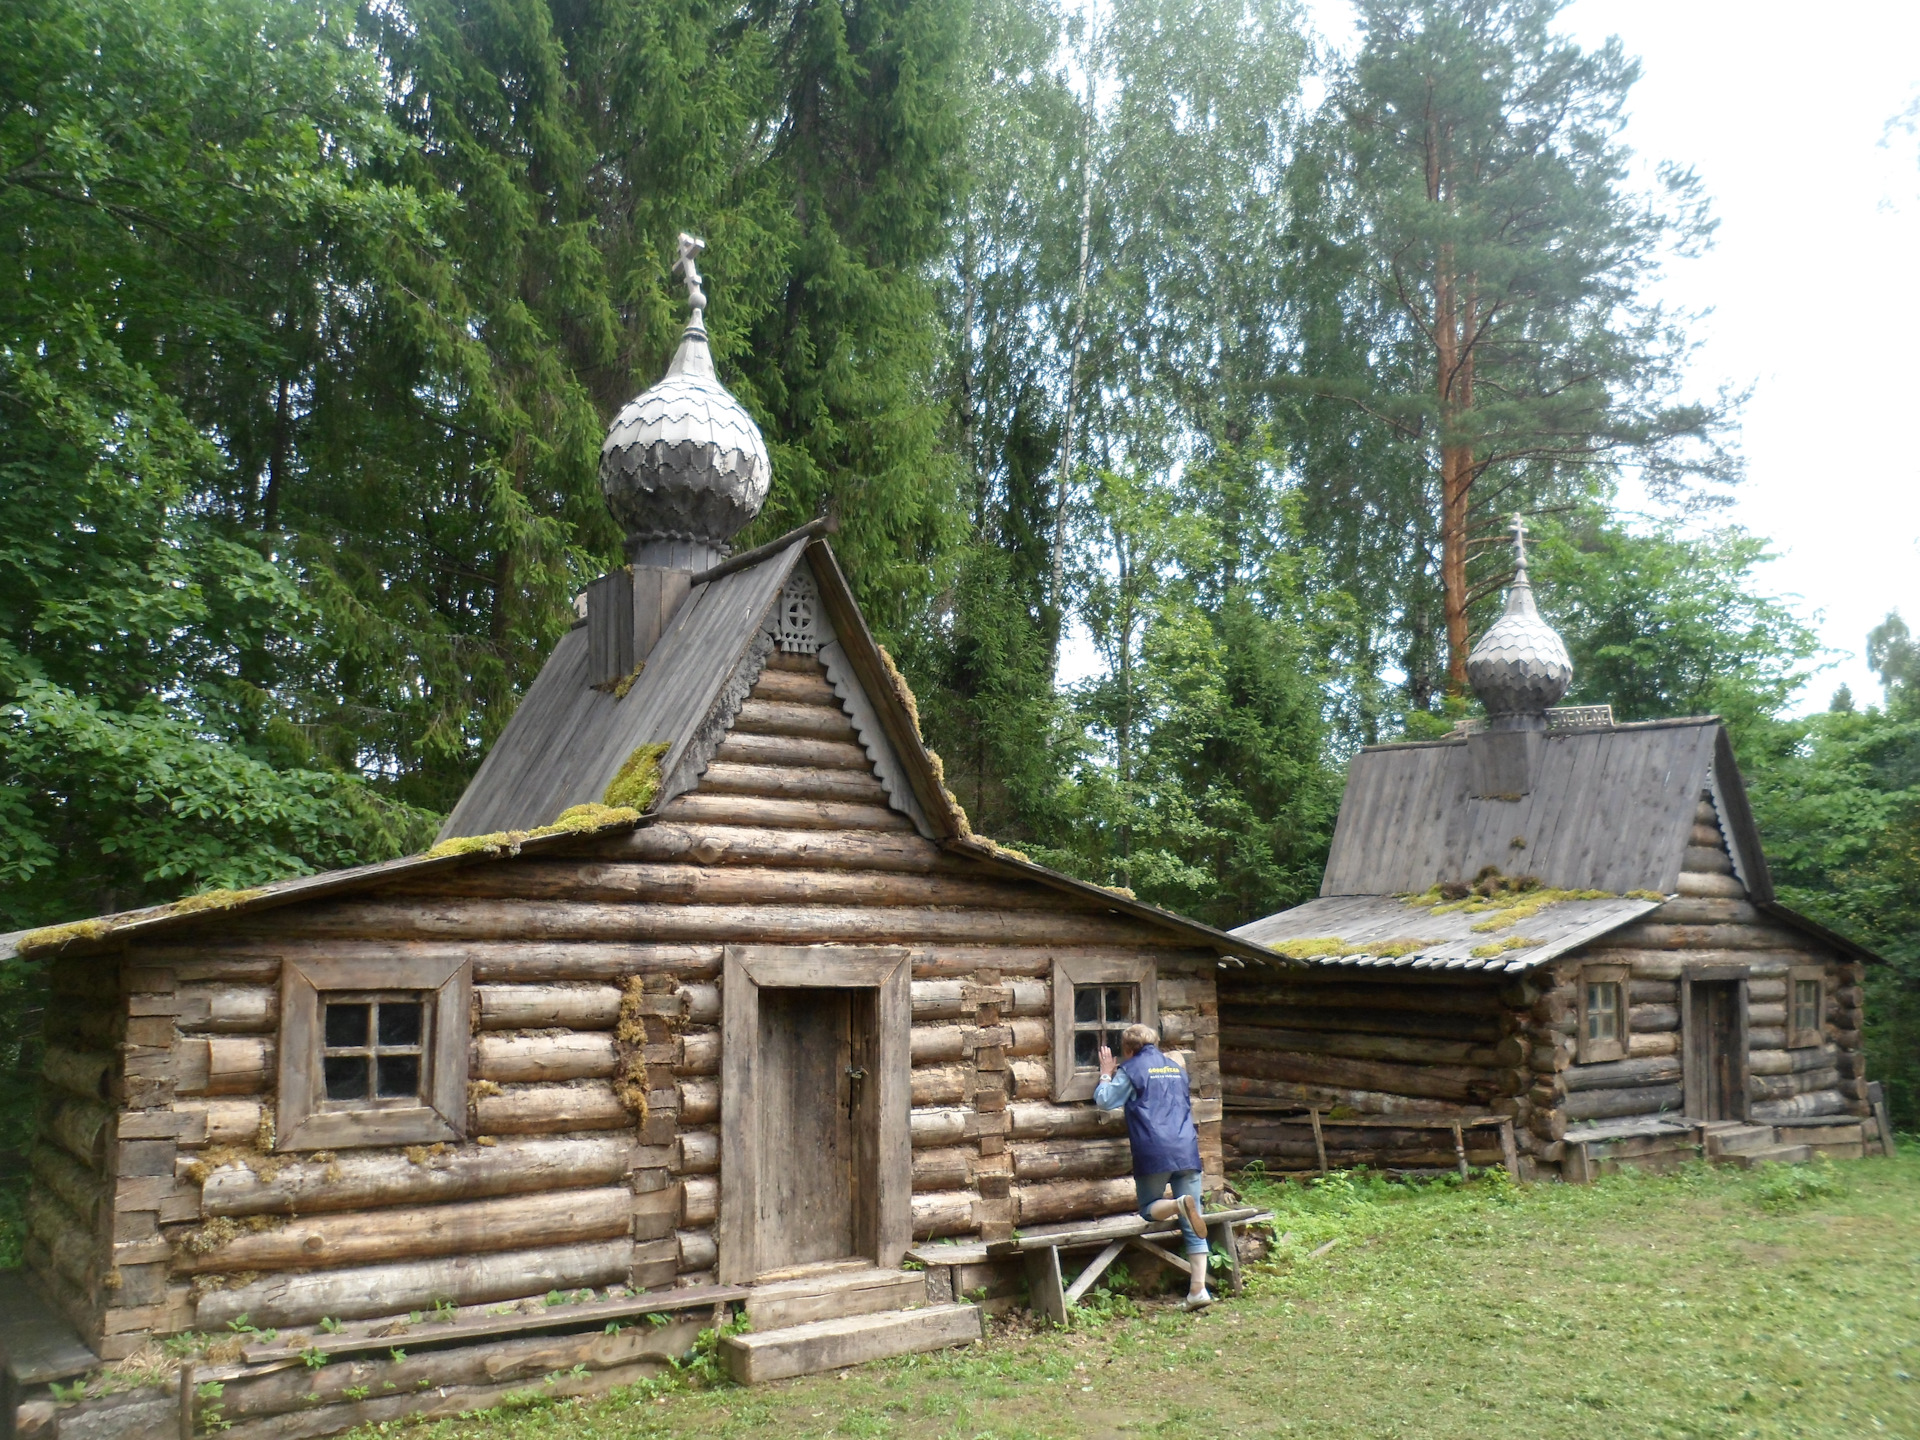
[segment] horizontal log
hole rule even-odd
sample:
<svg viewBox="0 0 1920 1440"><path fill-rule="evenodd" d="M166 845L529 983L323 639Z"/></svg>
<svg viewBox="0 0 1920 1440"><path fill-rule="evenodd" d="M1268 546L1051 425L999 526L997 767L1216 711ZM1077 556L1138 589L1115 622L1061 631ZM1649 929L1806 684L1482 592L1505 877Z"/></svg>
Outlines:
<svg viewBox="0 0 1920 1440"><path fill-rule="evenodd" d="M1659 1083L1680 1081L1682 1074L1682 1062L1676 1054L1573 1066L1561 1074L1562 1082L1569 1092L1623 1088L1639 1088Z"/></svg>
<svg viewBox="0 0 1920 1440"><path fill-rule="evenodd" d="M913 1194L911 1205L912 1233L917 1241L972 1233L978 1228L974 1220L974 1204L977 1197L971 1190L939 1193Z"/></svg>
<svg viewBox="0 0 1920 1440"><path fill-rule="evenodd" d="M677 1174L718 1174L721 1162L721 1144L719 1134L709 1130L681 1130L674 1137L672 1168Z"/></svg>
<svg viewBox="0 0 1920 1440"><path fill-rule="evenodd" d="M987 1002L978 998L983 988L965 980L914 980L911 985L913 1020L917 1022L958 1019L972 1015L980 1004ZM1004 997L997 1003L1001 1017L1043 1015L1051 1013L1050 987L1046 982L1010 981L994 988Z"/></svg>
<svg viewBox="0 0 1920 1440"><path fill-rule="evenodd" d="M821 871L864 870L967 876L980 874L979 864L948 854L916 833L881 832L859 829L828 830L751 825L684 824L658 821L631 834L601 843L598 852L611 858L692 863L708 866L769 866L809 868Z"/></svg>
<svg viewBox="0 0 1920 1440"><path fill-rule="evenodd" d="M1590 942L1593 951L1622 949L1766 952L1796 951L1812 952L1818 943L1779 926L1730 924L1670 925L1642 921L1630 924Z"/></svg>
<svg viewBox="0 0 1920 1440"><path fill-rule="evenodd" d="M1343 1057L1360 1060L1387 1060L1477 1067L1495 1064L1494 1048L1463 1041L1432 1040L1399 1036L1222 1024L1220 1036L1222 1046L1241 1051L1282 1051Z"/></svg>
<svg viewBox="0 0 1920 1440"><path fill-rule="evenodd" d="M871 772L872 762L860 745L850 742L766 734L750 734L731 731L715 753L715 761L749 765L786 766Z"/></svg>
<svg viewBox="0 0 1920 1440"><path fill-rule="evenodd" d="M244 1285L203 1293L196 1309L196 1325L202 1329L222 1329L244 1315L256 1326L288 1327L315 1323L325 1316L344 1320L430 1309L440 1301L469 1306L543 1295L549 1292L624 1282L631 1264L632 1242L626 1239L484 1255L466 1255L383 1266L278 1275Z"/></svg>
<svg viewBox="0 0 1920 1440"><path fill-rule="evenodd" d="M1748 1034L1749 1050L1774 1050L1787 1048L1787 1036L1784 1027L1776 1026L1750 1026Z"/></svg>
<svg viewBox="0 0 1920 1440"><path fill-rule="evenodd" d="M1459 1106L1447 1100L1303 1082L1290 1082L1229 1073L1223 1076L1222 1089L1230 1108L1236 1099L1265 1102L1286 1102L1304 1108L1330 1109L1338 1105L1362 1115L1450 1116L1458 1112Z"/></svg>
<svg viewBox="0 0 1920 1440"><path fill-rule="evenodd" d="M347 1211L603 1186L621 1182L628 1172L633 1144L624 1137L593 1136L563 1139L504 1140L493 1146L465 1146L439 1154L421 1150L417 1157L381 1151L343 1152L328 1160L277 1160L267 1177L233 1162L214 1169L202 1180L202 1209L210 1216Z"/></svg>
<svg viewBox="0 0 1920 1440"><path fill-rule="evenodd" d="M1629 999L1632 1004L1677 1006L1679 1002L1679 984L1670 980L1635 978L1629 981Z"/></svg>
<svg viewBox="0 0 1920 1440"><path fill-rule="evenodd" d="M1748 893L1744 885L1730 873L1683 871L1678 876L1676 891L1680 896L1723 899L1744 899Z"/></svg>
<svg viewBox="0 0 1920 1440"><path fill-rule="evenodd" d="M502 1382L539 1383L577 1368L600 1373L642 1359L655 1359L664 1371L667 1360L682 1360L695 1342L701 1319L682 1319L667 1325L634 1324L610 1334L602 1331L509 1337L443 1349L417 1349L396 1362L384 1351L367 1357L338 1356L322 1368L278 1367L226 1379L218 1400L220 1419L228 1424L301 1414L305 1420L286 1419L262 1432L287 1440L299 1425L335 1418L333 1408L353 1405L357 1396L425 1395L451 1387L486 1386ZM321 1433L299 1429L298 1435Z"/></svg>
<svg viewBox="0 0 1920 1440"><path fill-rule="evenodd" d="M44 1247L61 1276L82 1293L96 1293L101 1275L108 1263L108 1243L50 1193L31 1189L22 1204L26 1231Z"/></svg>
<svg viewBox="0 0 1920 1440"><path fill-rule="evenodd" d="M1724 840L1716 819L1712 821L1696 821L1690 833L1689 845L1714 850L1724 849Z"/></svg>
<svg viewBox="0 0 1920 1440"><path fill-rule="evenodd" d="M49 1044L44 1053L41 1073L49 1083L71 1094L103 1101L109 1097L112 1080L118 1067L116 1057L105 1053L72 1050Z"/></svg>
<svg viewBox="0 0 1920 1440"><path fill-rule="evenodd" d="M448 875L434 871L405 886L390 886L382 893L604 903L704 904L734 906L771 904L889 906L924 905L1099 910L1097 906L1028 881L981 874L971 876L900 874L869 870L817 870L755 866L715 867L690 864L592 863L530 860L511 866L475 867Z"/></svg>
<svg viewBox="0 0 1920 1440"><path fill-rule="evenodd" d="M1750 1026L1784 1027L1787 1021L1786 1006L1783 1002L1749 1003L1748 1020Z"/></svg>
<svg viewBox="0 0 1920 1440"><path fill-rule="evenodd" d="M111 1202L111 1184L103 1175L78 1161L61 1148L37 1143L29 1153L29 1169L34 1180L57 1196L69 1210L80 1219L83 1228L92 1228L103 1206Z"/></svg>
<svg viewBox="0 0 1920 1440"><path fill-rule="evenodd" d="M1015 980L1051 976L1056 963L1103 964L1109 962L1152 962L1162 971L1197 963L1210 969L1219 963L1215 953L1178 947L1162 947L1155 943L1086 944L1037 942L1030 944L935 942L912 945L913 980L971 979L982 970L998 971L1003 985Z"/></svg>
<svg viewBox="0 0 1920 1440"><path fill-rule="evenodd" d="M1015 1224L1021 1226L1069 1220L1097 1218L1134 1211L1136 1204L1134 1182L1130 1179L1063 1180L1014 1185L1011 1190Z"/></svg>
<svg viewBox="0 0 1920 1440"><path fill-rule="evenodd" d="M1007 1072L1013 1082L1012 1097L1017 1100L1036 1100L1049 1098L1052 1092L1053 1074L1051 1062L1027 1058L1016 1058L1008 1062ZM1202 1088L1207 1081L1202 1067L1189 1058L1186 1062L1190 1084L1196 1090ZM1181 1058L1178 1052L1169 1051L1170 1056Z"/></svg>
<svg viewBox="0 0 1920 1440"><path fill-rule="evenodd" d="M107 1143L111 1134L116 1111L108 1105L79 1097L65 1097L57 1100L49 1112L45 1125L47 1135L64 1150L96 1171L104 1170Z"/></svg>
<svg viewBox="0 0 1920 1440"><path fill-rule="evenodd" d="M275 1079L277 1049L272 1037L220 1036L182 1038L174 1047L176 1092L183 1095L229 1095L256 1094L272 1087Z"/></svg>
<svg viewBox="0 0 1920 1440"><path fill-rule="evenodd" d="M968 1188L972 1184L974 1164L979 1160L977 1149L962 1146L937 1149L915 1150L912 1156L912 1185L914 1192L935 1192Z"/></svg>
<svg viewBox="0 0 1920 1440"><path fill-rule="evenodd" d="M1223 1008L1236 1005L1356 1009L1360 1011L1409 1011L1425 1014L1497 1015L1509 1008L1500 1001L1498 985L1489 980L1474 985L1446 984L1398 985L1399 970L1380 982L1313 983L1308 981L1280 983L1267 979L1268 972L1250 970L1221 972L1217 995Z"/></svg>
<svg viewBox="0 0 1920 1440"><path fill-rule="evenodd" d="M1045 1020L1019 1019L984 1029L968 1025L914 1025L911 1031L911 1054L914 1065L948 1061L971 1055L981 1046L998 1044L1008 1056L1028 1057L1050 1053L1050 1026Z"/></svg>
<svg viewBox="0 0 1920 1440"><path fill-rule="evenodd" d="M1493 1013L1431 1012L1378 1008L1258 1005L1229 1000L1221 1004L1221 1020L1227 1025L1277 1027L1300 1031L1322 1031L1454 1041L1492 1045L1502 1037L1502 1017Z"/></svg>
<svg viewBox="0 0 1920 1440"><path fill-rule="evenodd" d="M1630 1033L1628 1037L1628 1055L1634 1058L1678 1055L1681 1049L1681 1038L1677 1030Z"/></svg>
<svg viewBox="0 0 1920 1440"><path fill-rule="evenodd" d="M691 1176L681 1181L682 1207L682 1227L697 1228L712 1225L717 1220L720 1188L718 1178L710 1176Z"/></svg>
<svg viewBox="0 0 1920 1440"><path fill-rule="evenodd" d="M1449 1142L1442 1148L1434 1148L1434 1137L1429 1131L1422 1146L1361 1145L1327 1150L1330 1167L1337 1169L1364 1167L1384 1170L1453 1170L1459 1158ZM1304 1142L1283 1142L1274 1146L1241 1152L1232 1157L1237 1162L1259 1159L1268 1171L1318 1171L1318 1154L1310 1139ZM1488 1168L1504 1163L1504 1153L1497 1147L1477 1143L1465 1146L1466 1159L1471 1167Z"/></svg>
<svg viewBox="0 0 1920 1440"><path fill-rule="evenodd" d="M675 993L681 1001L683 1021L690 1024L717 1025L722 1017L721 997L718 985L696 983L677 986Z"/></svg>
<svg viewBox="0 0 1920 1440"><path fill-rule="evenodd" d="M755 796L789 800L850 802L881 806L889 804L886 790L870 770L806 767L783 764L739 763L716 758L698 780L698 793L713 795Z"/></svg>
<svg viewBox="0 0 1920 1440"><path fill-rule="evenodd" d="M1074 1137L1109 1137L1126 1134L1124 1111L1102 1111L1090 1105L1066 1106L1035 1102L1016 1102L1008 1106L1009 1133L1015 1140L1032 1140Z"/></svg>
<svg viewBox="0 0 1920 1440"><path fill-rule="evenodd" d="M1748 985L1749 1004L1784 1003L1786 996L1786 983L1784 979L1764 978L1766 979L1750 979Z"/></svg>
<svg viewBox="0 0 1920 1440"><path fill-rule="evenodd" d="M521 1084L497 1094L481 1095L474 1100L475 1120L479 1133L487 1135L528 1134L620 1129L635 1127L639 1123L606 1082L585 1081L568 1084Z"/></svg>
<svg viewBox="0 0 1920 1440"><path fill-rule="evenodd" d="M823 672L817 665L805 670L789 670L772 667L763 670L750 692L751 699L763 701L784 701L821 706L839 711L841 702Z"/></svg>
<svg viewBox="0 0 1920 1440"><path fill-rule="evenodd" d="M205 1129L196 1142L210 1145L246 1144L255 1142L261 1134L263 1120L269 1111L267 1105L259 1099L211 1099L198 1101L182 1100L175 1102L174 1110L181 1115L198 1117Z"/></svg>
<svg viewBox="0 0 1920 1440"><path fill-rule="evenodd" d="M681 824L711 824L782 829L851 830L912 833L912 822L902 813L880 805L830 801L796 800L710 794L694 791L672 801L659 812L667 822Z"/></svg>
<svg viewBox="0 0 1920 1440"><path fill-rule="evenodd" d="M911 1102L914 1107L954 1105L971 1099L974 1088L975 1071L973 1065L957 1063L943 1066L916 1066L911 1072Z"/></svg>
<svg viewBox="0 0 1920 1440"><path fill-rule="evenodd" d="M1783 1049L1755 1050L1749 1052L1749 1073L1756 1075L1781 1075L1829 1068L1836 1065L1842 1053L1836 1047L1822 1045L1790 1050Z"/></svg>
<svg viewBox="0 0 1920 1440"><path fill-rule="evenodd" d="M718 1073L722 1046L721 1033L716 1030L685 1032L678 1039L678 1053L674 1067L677 1074L688 1075L713 1075Z"/></svg>
<svg viewBox="0 0 1920 1440"><path fill-rule="evenodd" d="M1640 1004L1629 1007L1629 1032L1636 1033L1676 1030L1679 1025L1679 1012L1677 1004Z"/></svg>
<svg viewBox="0 0 1920 1440"><path fill-rule="evenodd" d="M368 900L319 906L303 914L303 929L313 937L459 937L479 941L607 941L640 932L659 939L727 943L906 943L944 940L995 943L1177 945L1185 938L1115 914L908 906L604 904L548 900L514 901L458 899ZM247 1044L236 1036L224 1043Z"/></svg>
<svg viewBox="0 0 1920 1440"><path fill-rule="evenodd" d="M679 1249L679 1269L682 1274L711 1269L717 1263L718 1251L716 1238L710 1229L694 1230L677 1230L674 1237Z"/></svg>
<svg viewBox="0 0 1920 1440"><path fill-rule="evenodd" d="M1667 902L1647 917L1649 922L1682 925L1734 924L1764 926L1771 923L1755 906L1743 900L1702 897L1683 897Z"/></svg>
<svg viewBox="0 0 1920 1440"><path fill-rule="evenodd" d="M736 733L784 735L850 741L857 733L846 713L838 707L786 701L774 701L749 698L743 704L734 725Z"/></svg>
<svg viewBox="0 0 1920 1440"><path fill-rule="evenodd" d="M1678 1113L1683 1105L1682 1085L1676 1083L1638 1087L1588 1090L1569 1094L1561 1108L1568 1120L1584 1120L1661 1113Z"/></svg>
<svg viewBox="0 0 1920 1440"><path fill-rule="evenodd" d="M1803 1093L1838 1089L1841 1077L1836 1067L1805 1072L1768 1075L1750 1074L1748 1084L1749 1097L1755 1101L1775 1101L1789 1099Z"/></svg>
<svg viewBox="0 0 1920 1440"><path fill-rule="evenodd" d="M910 1114L910 1143L914 1150L940 1148L959 1144L972 1138L977 1132L977 1115L970 1107L955 1106L914 1109Z"/></svg>
<svg viewBox="0 0 1920 1440"><path fill-rule="evenodd" d="M524 1036L481 1035L474 1043L473 1078L498 1082L553 1082L587 1078L610 1078L616 1073L618 1058L614 1036L601 1032L577 1032L554 1035Z"/></svg>
<svg viewBox="0 0 1920 1440"><path fill-rule="evenodd" d="M555 984L493 984L476 986L474 990L479 1029L500 1030L560 1027L576 1030L612 1030L618 1023L622 991L616 986L574 982Z"/></svg>
<svg viewBox="0 0 1920 1440"><path fill-rule="evenodd" d="M720 1092L717 1081L705 1078L689 1078L676 1081L678 1104L678 1119L681 1124L708 1124L716 1122L719 1117Z"/></svg>
<svg viewBox="0 0 1920 1440"><path fill-rule="evenodd" d="M176 1021L183 1030L223 1033L260 1033L275 1030L279 1019L279 993L277 985L196 984L182 986L178 993L179 1013Z"/></svg>
<svg viewBox="0 0 1920 1440"><path fill-rule="evenodd" d="M720 971L723 943L543 942L504 936L496 943L447 940L305 934L286 934L284 918L278 928L263 925L256 935L227 934L225 944L236 955L271 955L276 967L281 959L319 963L339 959L373 963L412 961L454 964L470 960L476 984L609 980L621 983L636 975L671 974L685 982L715 979Z"/></svg>
<svg viewBox="0 0 1920 1440"><path fill-rule="evenodd" d="M1062 1179L1110 1179L1131 1174L1132 1165L1130 1143L1124 1139L1109 1140L1037 1141L1017 1141L1010 1146L1016 1180L1022 1182Z"/></svg>
<svg viewBox="0 0 1920 1440"><path fill-rule="evenodd" d="M1682 870L1707 873L1732 874L1731 859L1723 848L1689 845L1684 852Z"/></svg>
<svg viewBox="0 0 1920 1440"><path fill-rule="evenodd" d="M1245 1050L1223 1045L1221 1067L1227 1075L1368 1090L1416 1097L1485 1103L1501 1092L1501 1085L1492 1070L1444 1065L1405 1065L1347 1059L1333 1056Z"/></svg>
<svg viewBox="0 0 1920 1440"><path fill-rule="evenodd" d="M619 1237L631 1233L633 1197L629 1188L621 1186L559 1191L416 1208L395 1208L297 1217L269 1230L244 1231L199 1250L192 1242L177 1249L174 1269L188 1273L338 1268L444 1255L536 1248Z"/></svg>
<svg viewBox="0 0 1920 1440"><path fill-rule="evenodd" d="M1751 1103L1750 1114L1753 1121L1775 1123L1785 1120L1799 1119L1823 1115L1851 1113L1847 1098L1836 1089L1799 1094L1788 1099Z"/></svg>

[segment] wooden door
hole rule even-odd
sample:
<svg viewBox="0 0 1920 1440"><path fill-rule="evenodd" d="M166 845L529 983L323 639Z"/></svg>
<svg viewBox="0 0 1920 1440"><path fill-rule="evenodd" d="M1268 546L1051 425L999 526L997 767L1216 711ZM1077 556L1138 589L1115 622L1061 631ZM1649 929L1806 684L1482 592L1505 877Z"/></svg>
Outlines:
<svg viewBox="0 0 1920 1440"><path fill-rule="evenodd" d="M854 1256L871 1246L871 1224L862 1224L862 1158L872 1154L868 1074L870 1040L861 1021L872 1014L871 1002L862 1005L863 992L822 988L767 988L759 996L757 1215L759 1264L762 1271Z"/></svg>
<svg viewBox="0 0 1920 1440"><path fill-rule="evenodd" d="M1695 1118L1709 1121L1746 1120L1748 1099L1746 984L1745 979L1693 979L1688 983L1687 1028L1684 1059L1689 1113Z"/></svg>

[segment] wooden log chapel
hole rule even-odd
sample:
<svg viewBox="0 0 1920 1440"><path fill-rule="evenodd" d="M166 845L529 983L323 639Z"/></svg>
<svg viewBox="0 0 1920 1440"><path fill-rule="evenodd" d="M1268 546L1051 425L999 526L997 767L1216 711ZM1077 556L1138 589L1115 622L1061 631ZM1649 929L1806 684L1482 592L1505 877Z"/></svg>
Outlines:
<svg viewBox="0 0 1920 1440"><path fill-rule="evenodd" d="M1354 758L1319 899L1248 924L1234 933L1308 963L1307 972L1223 971L1219 990L1227 1163L1294 1172L1365 1164L1394 1169L1509 1162L1518 1175L1583 1179L1623 1163L1659 1167L1700 1155L1743 1163L1868 1154L1891 1141L1861 1054L1863 969L1875 956L1779 903L1725 728L1711 716L1615 725L1607 706L1554 709L1573 675L1564 643L1536 612L1520 532L1519 568L1503 615L1473 650L1468 671L1489 715L1483 728L1434 742L1371 746Z"/></svg>
<svg viewBox="0 0 1920 1440"><path fill-rule="evenodd" d="M864 623L820 522L731 559L724 543L758 512L771 478L759 431L713 375L692 241L682 243L694 315L667 377L621 411L602 450L602 487L628 534L628 564L600 579L426 855L6 937L0 946L45 962L52 993L23 1272L0 1278L5 1429L31 1435L311 1437L410 1413L455 1414L529 1388L587 1394L651 1374L732 1312L753 1321L723 1349L743 1379L794 1373L977 1338L981 1313L954 1293L1012 1294L1021 1262L901 1268L910 1246L946 1236L1002 1248L1022 1231L1132 1210L1125 1125L1091 1106L1097 1048L1134 1020L1154 1025L1190 1072L1209 1190L1222 1184L1215 974L1223 963L1272 958L1262 947L1048 870L972 835L919 734L912 696ZM63 1387L117 1364L130 1380L80 1399Z"/></svg>

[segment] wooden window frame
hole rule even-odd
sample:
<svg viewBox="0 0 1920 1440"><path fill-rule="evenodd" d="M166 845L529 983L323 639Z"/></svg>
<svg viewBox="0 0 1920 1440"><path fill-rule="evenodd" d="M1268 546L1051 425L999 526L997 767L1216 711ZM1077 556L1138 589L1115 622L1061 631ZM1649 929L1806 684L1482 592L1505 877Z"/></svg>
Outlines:
<svg viewBox="0 0 1920 1440"><path fill-rule="evenodd" d="M458 1140L465 1136L472 967L463 959L392 959L370 960L321 958L282 962L276 1149L282 1151L339 1149ZM428 1034L422 1057L427 1070L421 1104L328 1102L324 1098L322 996L344 992L350 994L420 993L426 1001Z"/></svg>
<svg viewBox="0 0 1920 1440"><path fill-rule="evenodd" d="M1080 1070L1075 1066L1073 1052L1075 985L1133 984L1139 988L1139 1022L1158 1031L1157 965L1153 960L1141 958L1056 957L1053 964L1053 1098L1056 1102L1091 1101L1099 1082L1098 1070Z"/></svg>
<svg viewBox="0 0 1920 1440"><path fill-rule="evenodd" d="M756 1095L759 1061L759 994L763 988L869 989L875 991L873 1051L876 1116L870 1231L873 1261L882 1268L896 1268L912 1243L911 1070L911 960L908 948L893 946L728 946L723 950L721 1082L721 1183L717 1232L719 1281L724 1284L748 1284L763 1271L758 1242L760 1130Z"/></svg>
<svg viewBox="0 0 1920 1440"><path fill-rule="evenodd" d="M1601 1063L1625 1059L1630 1053L1630 967L1622 965L1588 965L1580 968L1578 984L1577 1064ZM1589 1038L1589 1009L1590 987L1601 984L1617 985L1619 999L1617 1035L1610 1039Z"/></svg>
<svg viewBox="0 0 1920 1440"><path fill-rule="evenodd" d="M1823 1045L1825 1040L1824 1024L1827 999L1826 969L1822 966L1791 966L1787 972L1785 1023L1786 1047L1790 1049L1811 1048ZM1797 988L1800 984L1810 981L1819 986L1815 1009L1815 1022L1810 1028L1795 1025Z"/></svg>

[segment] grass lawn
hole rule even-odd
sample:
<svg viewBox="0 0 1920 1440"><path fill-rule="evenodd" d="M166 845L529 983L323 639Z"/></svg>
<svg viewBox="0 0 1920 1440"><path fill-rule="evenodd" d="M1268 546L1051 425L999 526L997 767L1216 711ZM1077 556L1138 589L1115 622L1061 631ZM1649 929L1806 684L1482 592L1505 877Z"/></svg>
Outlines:
<svg viewBox="0 0 1920 1440"><path fill-rule="evenodd" d="M1291 1235L1252 1275L1245 1297L1197 1316L1119 1299L1067 1332L996 1323L986 1345L755 1388L699 1388L686 1382L487 1416L358 1432L485 1440L601 1440L612 1437L929 1437L1278 1436L1545 1440L1549 1437L1920 1437L1920 1157L1744 1173L1698 1167L1665 1177L1618 1175L1587 1188L1548 1184L1515 1191L1503 1179L1411 1188L1338 1176L1321 1187L1249 1186Z"/></svg>

